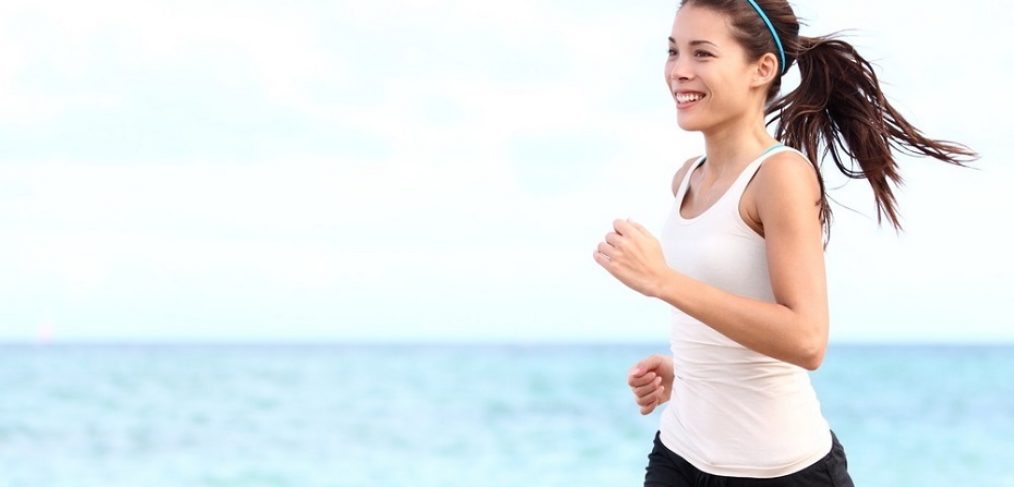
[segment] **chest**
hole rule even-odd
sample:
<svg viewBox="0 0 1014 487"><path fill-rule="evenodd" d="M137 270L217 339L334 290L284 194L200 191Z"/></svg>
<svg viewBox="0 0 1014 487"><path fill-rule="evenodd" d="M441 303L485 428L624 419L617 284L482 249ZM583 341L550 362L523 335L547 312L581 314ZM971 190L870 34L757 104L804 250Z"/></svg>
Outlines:
<svg viewBox="0 0 1014 487"><path fill-rule="evenodd" d="M734 293L759 298L766 298L769 292L769 282L767 271L766 243L764 239L751 235L752 231L742 226L730 224L732 213L728 207L719 214L713 212L694 222L683 221L675 214L677 205L673 201L672 210L660 233L659 238L665 260L668 266L690 277Z"/></svg>
<svg viewBox="0 0 1014 487"><path fill-rule="evenodd" d="M706 185L698 166L691 174L687 189L683 199L680 203L678 211L684 219L693 219L699 217L717 204L729 190L735 180L718 181ZM758 214L756 201L757 197L756 184L752 184L754 177L747 183L737 203L739 216L748 227L760 236L764 236L763 225Z"/></svg>

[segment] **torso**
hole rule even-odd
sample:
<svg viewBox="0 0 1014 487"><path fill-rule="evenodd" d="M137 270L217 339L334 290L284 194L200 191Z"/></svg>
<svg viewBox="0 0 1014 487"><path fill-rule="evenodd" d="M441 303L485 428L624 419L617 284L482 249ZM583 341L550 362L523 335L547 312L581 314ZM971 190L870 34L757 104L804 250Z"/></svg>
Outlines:
<svg viewBox="0 0 1014 487"><path fill-rule="evenodd" d="M702 471L721 476L774 478L798 472L825 456L833 445L829 427L806 369L747 348L678 308L671 306L670 349L676 366L671 398L660 418L660 442ZM690 159L674 177L674 199L658 238L667 265L690 278L733 295L771 303L777 302L768 263L769 240L762 235L760 222L751 216L767 210L777 197L780 167L801 162L779 159L804 156L785 146L758 158L714 182L706 181L700 158Z"/></svg>

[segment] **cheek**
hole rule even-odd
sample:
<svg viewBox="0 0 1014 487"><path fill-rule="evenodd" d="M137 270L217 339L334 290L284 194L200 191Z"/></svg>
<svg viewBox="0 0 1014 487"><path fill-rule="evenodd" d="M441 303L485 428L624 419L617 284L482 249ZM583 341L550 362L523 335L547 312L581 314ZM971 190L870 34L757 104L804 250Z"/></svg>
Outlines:
<svg viewBox="0 0 1014 487"><path fill-rule="evenodd" d="M722 73L722 83L725 88L737 96L746 96L750 90L750 73L747 71L736 69Z"/></svg>
<svg viewBox="0 0 1014 487"><path fill-rule="evenodd" d="M733 76L729 77L727 73L713 72L711 77L708 80L708 85L715 96L716 100L723 103L741 99L743 88L743 81Z"/></svg>

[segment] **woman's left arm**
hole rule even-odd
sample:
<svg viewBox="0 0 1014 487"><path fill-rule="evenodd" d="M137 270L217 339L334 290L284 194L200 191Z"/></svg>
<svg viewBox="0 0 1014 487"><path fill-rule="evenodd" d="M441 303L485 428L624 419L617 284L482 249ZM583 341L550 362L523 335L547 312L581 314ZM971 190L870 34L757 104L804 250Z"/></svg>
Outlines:
<svg viewBox="0 0 1014 487"><path fill-rule="evenodd" d="M817 369L822 362L827 343L829 322L825 272L819 215L819 186L813 166L793 153L774 154L764 162L754 179L758 215L763 225L770 279L775 303L734 294L686 276L666 264L657 241L639 224L622 220L614 222L615 233L607 234L606 245L601 244L595 255L596 261L624 283L648 296L660 298L749 349L812 370Z"/></svg>

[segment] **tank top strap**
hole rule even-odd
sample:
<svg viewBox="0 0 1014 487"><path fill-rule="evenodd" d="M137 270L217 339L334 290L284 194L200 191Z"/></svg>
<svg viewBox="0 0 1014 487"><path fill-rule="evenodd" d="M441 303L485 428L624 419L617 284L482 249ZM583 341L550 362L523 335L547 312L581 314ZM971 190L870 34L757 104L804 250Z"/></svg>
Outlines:
<svg viewBox="0 0 1014 487"><path fill-rule="evenodd" d="M678 204L684 200L685 194L688 190L690 178L695 169L703 163L707 155L702 155L695 160L688 168L681 181L676 196L675 200Z"/></svg>
<svg viewBox="0 0 1014 487"><path fill-rule="evenodd" d="M746 167L742 171L727 191L730 201L734 202L737 207L741 196L747 186L764 161L769 157L774 154L787 151L792 151L799 152L792 148L781 144L770 148Z"/></svg>

